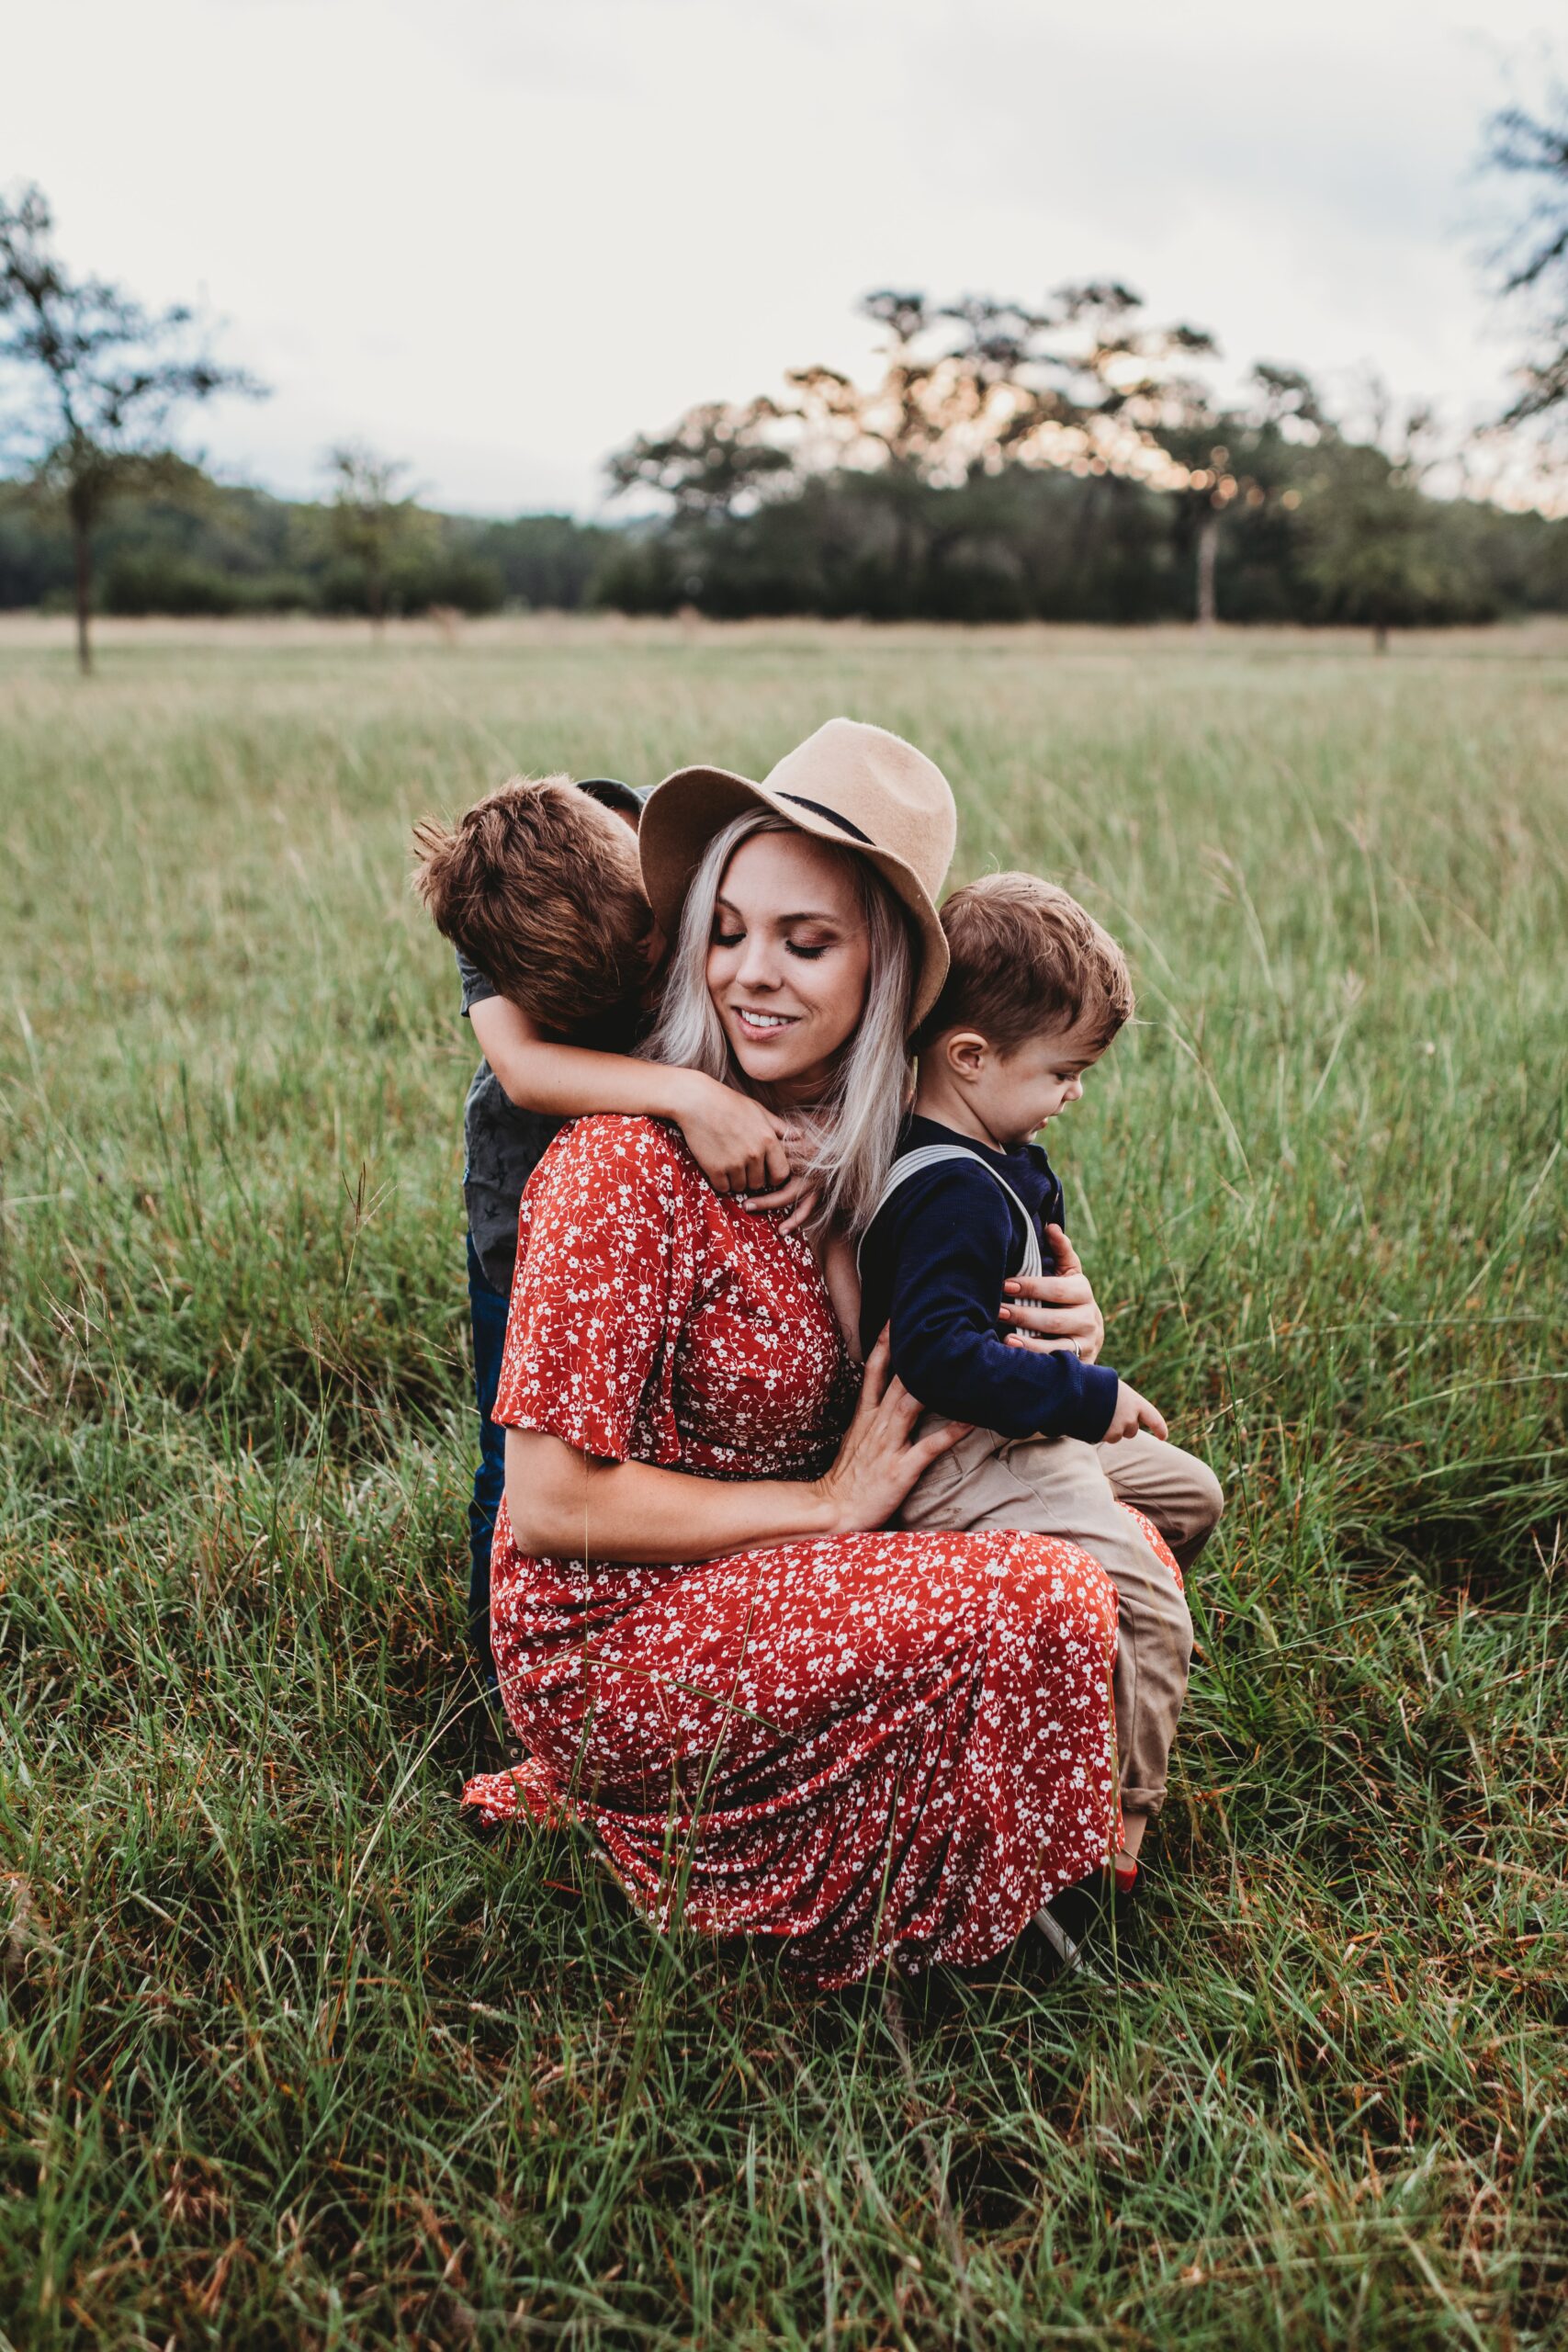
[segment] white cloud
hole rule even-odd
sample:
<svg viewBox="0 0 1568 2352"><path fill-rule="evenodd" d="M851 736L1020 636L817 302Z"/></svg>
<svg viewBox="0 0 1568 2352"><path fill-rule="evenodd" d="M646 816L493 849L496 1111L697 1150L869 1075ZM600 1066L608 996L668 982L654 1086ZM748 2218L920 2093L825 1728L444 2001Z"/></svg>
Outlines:
<svg viewBox="0 0 1568 2352"><path fill-rule="evenodd" d="M1236 0L1129 0L1099 20L1041 0L53 0L8 24L0 155L51 193L67 255L161 300L204 292L231 325L223 347L272 380L269 404L216 410L197 429L214 458L287 489L310 488L322 446L353 433L406 458L436 495L481 509L596 502L605 450L700 397L746 394L812 357L856 365L870 348L852 305L874 284L1034 294L1068 277L1112 272L1140 287L1156 312L1213 326L1237 364L1261 354L1341 372L1371 361L1402 390L1436 394L1458 409L1496 402L1506 360L1461 233L1480 122L1503 88L1497 59L1546 24L1541 0L1468 0L1446 11L1412 0L1325 0L1310 17Z"/></svg>

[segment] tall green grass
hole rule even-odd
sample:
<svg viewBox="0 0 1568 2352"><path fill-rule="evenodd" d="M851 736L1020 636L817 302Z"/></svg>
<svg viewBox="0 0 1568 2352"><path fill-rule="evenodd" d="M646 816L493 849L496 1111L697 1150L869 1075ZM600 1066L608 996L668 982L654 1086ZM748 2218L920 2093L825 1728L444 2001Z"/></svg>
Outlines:
<svg viewBox="0 0 1568 2352"><path fill-rule="evenodd" d="M59 650L0 636L0 2344L896 2346L1542 2346L1568 2341L1568 2083L1564 1076L1568 1069L1568 639L1504 635L1405 644L1385 662L1333 641L538 625L474 630L460 647L314 631L125 633L85 689ZM525 766L654 776L695 755L756 771L840 708L905 730L947 766L964 809L959 866L1033 865L1077 888L1134 951L1142 1012L1053 1143L1121 1365L1226 1479L1228 1520L1191 1583L1201 1652L1154 1860L1150 1978L1125 1989L1053 1984L1021 1953L968 1981L812 1999L755 1956L651 1940L570 1837L476 1839L457 1814L458 1780L489 1742L461 1664L462 1523L471 1442L461 1269L460 1106L470 1058L447 958L405 888L409 822Z"/></svg>

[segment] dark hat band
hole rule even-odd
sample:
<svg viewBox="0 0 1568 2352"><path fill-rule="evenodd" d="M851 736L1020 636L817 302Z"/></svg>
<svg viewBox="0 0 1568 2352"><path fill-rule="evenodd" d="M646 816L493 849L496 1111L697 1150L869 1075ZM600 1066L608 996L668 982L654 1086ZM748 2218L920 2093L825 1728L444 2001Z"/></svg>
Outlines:
<svg viewBox="0 0 1568 2352"><path fill-rule="evenodd" d="M777 797L802 807L827 820L842 831L865 846L875 847L875 842L853 822L829 807L807 797L781 791Z"/></svg>

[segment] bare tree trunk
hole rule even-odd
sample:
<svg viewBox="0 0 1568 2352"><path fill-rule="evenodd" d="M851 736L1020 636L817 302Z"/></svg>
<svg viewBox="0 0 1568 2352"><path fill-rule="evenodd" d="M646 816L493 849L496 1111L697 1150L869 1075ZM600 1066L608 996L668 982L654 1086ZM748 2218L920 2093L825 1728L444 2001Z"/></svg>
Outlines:
<svg viewBox="0 0 1568 2352"><path fill-rule="evenodd" d="M1213 628L1217 619L1215 569L1219 531L1219 514L1211 508L1201 517L1197 538L1197 619L1200 629Z"/></svg>
<svg viewBox="0 0 1568 2352"><path fill-rule="evenodd" d="M78 664L82 675L90 674L92 668L90 628L92 571L90 536L85 526L73 520L73 526L74 551L74 593Z"/></svg>

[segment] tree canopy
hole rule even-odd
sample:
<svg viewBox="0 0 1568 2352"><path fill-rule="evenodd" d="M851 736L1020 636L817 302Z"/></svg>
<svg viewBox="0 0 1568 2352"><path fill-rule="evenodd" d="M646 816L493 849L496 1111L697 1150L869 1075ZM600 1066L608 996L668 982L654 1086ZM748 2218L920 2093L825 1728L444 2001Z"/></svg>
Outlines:
<svg viewBox="0 0 1568 2352"><path fill-rule="evenodd" d="M190 310L183 305L151 313L122 289L99 277L73 277L53 250L53 218L40 189L28 186L12 200L0 199L0 380L10 395L0 430L36 494L57 502L68 518L73 544L79 661L84 673L91 667L92 534L114 502L135 491L176 491L189 482L192 469L169 441L172 417L182 404L204 401L221 390L258 396L263 388L244 371L220 364L204 348Z"/></svg>
<svg viewBox="0 0 1568 2352"><path fill-rule="evenodd" d="M410 469L404 462L385 458L364 442L348 442L328 451L324 465L332 490L326 519L330 541L339 554L358 570L364 583L365 601L374 631L380 635L387 614L389 581L400 558L405 556L425 537L423 519L412 492L397 493Z"/></svg>
<svg viewBox="0 0 1568 2352"><path fill-rule="evenodd" d="M688 603L724 615L795 611L973 619L1030 617L1344 620L1370 628L1382 646L1391 627L1483 617L1518 606L1527 571L1542 603L1560 597L1567 530L1428 495L1428 425L1418 415L1353 435L1303 369L1274 361L1256 364L1238 396L1213 391L1217 345L1201 326L1151 321L1134 289L1110 279L1065 286L1036 305L986 296L936 300L913 288L879 288L861 307L882 331L880 374L866 385L825 366L797 368L744 404L699 403L663 434L639 436L609 462L613 494L652 493L660 514L606 556L598 593L638 609ZM1529 540L1532 566L1500 560Z"/></svg>
<svg viewBox="0 0 1568 2352"><path fill-rule="evenodd" d="M1491 122L1486 159L1492 168L1518 182L1523 199L1520 212L1495 261L1499 290L1523 320L1530 347L1520 370L1520 390L1501 422L1510 425L1549 416L1559 424L1568 414L1568 86L1557 83L1539 113L1516 104L1498 112Z"/></svg>

